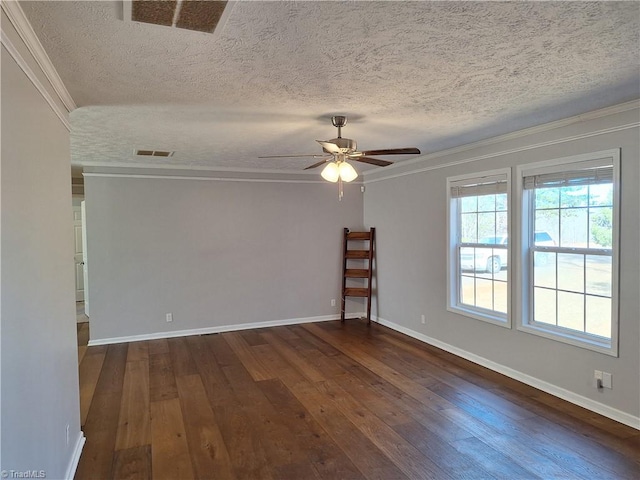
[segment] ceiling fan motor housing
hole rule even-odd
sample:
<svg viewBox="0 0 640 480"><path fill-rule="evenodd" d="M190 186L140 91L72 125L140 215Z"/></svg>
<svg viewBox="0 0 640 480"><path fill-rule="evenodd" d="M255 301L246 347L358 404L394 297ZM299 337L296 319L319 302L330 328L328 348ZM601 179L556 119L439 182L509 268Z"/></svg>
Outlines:
<svg viewBox="0 0 640 480"><path fill-rule="evenodd" d="M342 153L349 153L354 152L357 148L357 144L355 140L350 139L346 138L339 137L327 141L336 145L342 150ZM324 147L323 150L327 153L332 153L327 151Z"/></svg>

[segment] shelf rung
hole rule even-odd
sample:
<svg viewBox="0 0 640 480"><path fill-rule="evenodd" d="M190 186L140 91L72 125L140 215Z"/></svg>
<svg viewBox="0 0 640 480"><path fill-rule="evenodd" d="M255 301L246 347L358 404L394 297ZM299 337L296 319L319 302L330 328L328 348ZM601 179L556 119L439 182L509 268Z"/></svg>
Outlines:
<svg viewBox="0 0 640 480"><path fill-rule="evenodd" d="M350 240L370 240L370 232L349 232L347 235L347 239Z"/></svg>
<svg viewBox="0 0 640 480"><path fill-rule="evenodd" d="M369 251L367 250L347 250L345 258L348 259L368 259L369 257Z"/></svg>
<svg viewBox="0 0 640 480"><path fill-rule="evenodd" d="M344 296L363 297L368 297L368 289L366 288L345 288L344 291Z"/></svg>
<svg viewBox="0 0 640 480"><path fill-rule="evenodd" d="M367 269L346 269L345 273L345 277L350 278L368 278L369 274L369 270Z"/></svg>

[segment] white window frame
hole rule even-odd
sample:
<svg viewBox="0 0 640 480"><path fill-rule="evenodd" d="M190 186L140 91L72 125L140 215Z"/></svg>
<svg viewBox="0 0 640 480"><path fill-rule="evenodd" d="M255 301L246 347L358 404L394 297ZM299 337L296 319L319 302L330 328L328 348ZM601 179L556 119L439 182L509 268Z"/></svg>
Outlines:
<svg viewBox="0 0 640 480"><path fill-rule="evenodd" d="M516 302L518 309L517 329L532 334L612 356L618 357L619 309L619 241L620 225L619 221L620 201L620 149L603 151L527 164L518 166L516 176L516 225L518 225L516 243L519 248L514 248L515 266L518 273L516 283ZM611 316L611 337L610 341L594 335L533 321L533 256L530 252L530 241L533 228L533 216L530 211L530 193L523 186L524 177L544 173L568 171L605 163L606 160L613 165L612 255Z"/></svg>
<svg viewBox="0 0 640 480"><path fill-rule="evenodd" d="M470 174L466 174L447 178L446 190L447 194L447 276L447 310L451 312L507 328L512 328L511 313L512 281L513 260L512 253L513 248L512 235L511 174L511 168L504 168ZM485 180L500 177L506 177L507 191L507 230L509 239L507 249L508 266L507 271L507 314L504 313L460 303L460 291L460 269L457 239L460 227L459 222L459 215L451 193L452 186L458 183L463 183L475 180ZM490 249L493 245L487 245Z"/></svg>

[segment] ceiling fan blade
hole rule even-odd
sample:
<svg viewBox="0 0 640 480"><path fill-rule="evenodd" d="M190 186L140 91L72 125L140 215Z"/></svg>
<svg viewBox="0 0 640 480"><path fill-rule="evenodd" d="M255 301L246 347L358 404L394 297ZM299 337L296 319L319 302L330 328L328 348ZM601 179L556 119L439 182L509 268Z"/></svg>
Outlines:
<svg viewBox="0 0 640 480"><path fill-rule="evenodd" d="M397 148L391 149L371 150L362 152L363 155L386 155L409 154L419 154L422 152L418 148L412 147L410 148Z"/></svg>
<svg viewBox="0 0 640 480"><path fill-rule="evenodd" d="M342 151L339 146L333 143L325 141L316 140L323 148L323 149L329 153L334 154L342 153Z"/></svg>
<svg viewBox="0 0 640 480"><path fill-rule="evenodd" d="M291 158L306 157L321 158L322 156L323 155L313 154L298 154L294 155L280 155L262 156L256 157L261 159L276 158Z"/></svg>
<svg viewBox="0 0 640 480"><path fill-rule="evenodd" d="M321 161L309 166L304 169L305 170L316 168L322 165L327 162L327 161L332 159L332 157L327 157Z"/></svg>
<svg viewBox="0 0 640 480"><path fill-rule="evenodd" d="M366 163L384 167L393 164L394 162L363 156L359 157L353 157L349 159L354 161Z"/></svg>

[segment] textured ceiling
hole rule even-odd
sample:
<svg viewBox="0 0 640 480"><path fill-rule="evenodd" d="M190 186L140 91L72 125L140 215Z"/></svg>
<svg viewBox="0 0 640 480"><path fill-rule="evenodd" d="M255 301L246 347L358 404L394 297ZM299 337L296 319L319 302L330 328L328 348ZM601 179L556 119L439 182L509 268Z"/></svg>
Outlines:
<svg viewBox="0 0 640 480"><path fill-rule="evenodd" d="M237 2L215 35L123 21L122 2L29 1L20 3L75 102L81 107L71 113L73 164L151 164L231 169L300 169L314 160L292 159L260 160L259 155L321 152L314 140L333 138L336 132L329 119L332 114L346 114L351 119L342 136L356 139L361 149L415 146L428 153L638 98L640 94L640 3L630 2ZM175 150L171 158L135 158L134 149Z"/></svg>

